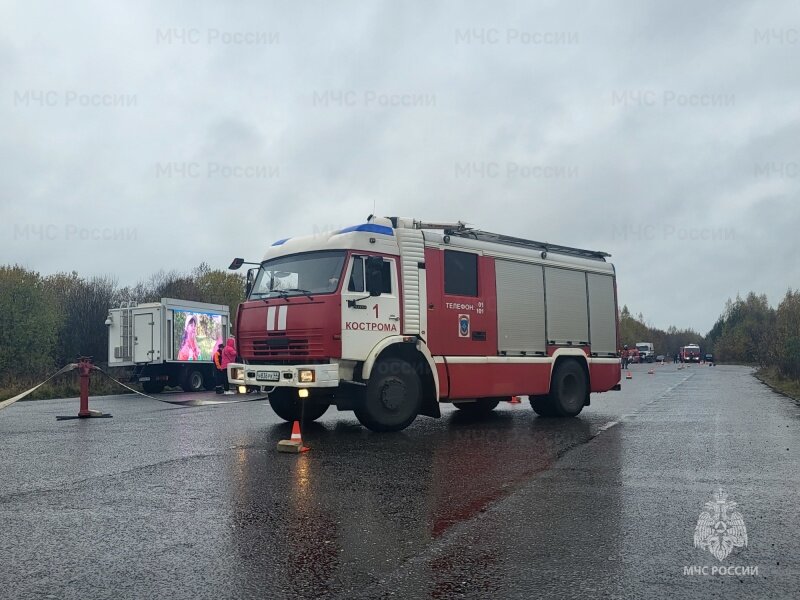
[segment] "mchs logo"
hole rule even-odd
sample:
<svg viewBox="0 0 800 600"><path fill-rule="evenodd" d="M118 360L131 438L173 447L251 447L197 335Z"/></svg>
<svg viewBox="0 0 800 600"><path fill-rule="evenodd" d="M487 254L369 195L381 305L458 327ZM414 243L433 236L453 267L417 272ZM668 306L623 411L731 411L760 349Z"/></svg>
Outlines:
<svg viewBox="0 0 800 600"><path fill-rule="evenodd" d="M694 535L694 543L695 547L707 550L720 561L724 560L734 548L746 547L748 542L746 528L741 513L735 509L738 505L734 502L728 501L726 492L720 488L715 495L715 499L705 504L705 510L699 516Z"/></svg>
<svg viewBox="0 0 800 600"><path fill-rule="evenodd" d="M706 503L697 521L693 538L695 548L710 552L719 562L723 561L736 549L746 548L748 544L748 537L742 514L737 508L737 503L729 500L726 492L721 487L715 494L713 500ZM684 566L684 575L725 575L736 576L749 575L754 576L758 575L758 566L726 565Z"/></svg>
<svg viewBox="0 0 800 600"><path fill-rule="evenodd" d="M465 338L470 336L470 316L467 314L459 314L458 317L459 337Z"/></svg>

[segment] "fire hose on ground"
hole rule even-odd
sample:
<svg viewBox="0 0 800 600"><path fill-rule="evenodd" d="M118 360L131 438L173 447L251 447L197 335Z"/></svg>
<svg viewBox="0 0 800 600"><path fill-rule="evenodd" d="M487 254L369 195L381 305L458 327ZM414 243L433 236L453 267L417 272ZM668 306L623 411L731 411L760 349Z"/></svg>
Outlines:
<svg viewBox="0 0 800 600"><path fill-rule="evenodd" d="M78 367L76 363L71 363L58 370L46 379L35 386L9 399L0 402L0 410L1 410L11 405L27 396L46 383L58 376L68 372Z"/></svg>
<svg viewBox="0 0 800 600"><path fill-rule="evenodd" d="M80 378L80 408L77 415L65 416L58 416L57 420L64 420L82 418L110 418L111 415L88 409L89 378L92 371L96 371L102 374L120 386L133 393L155 401L185 407L193 407L258 401L266 399L266 396L236 400L217 401L192 399L186 400L171 400L163 398L158 398L144 393L120 381L101 368L93 364L90 357L79 357L78 362L66 365L33 387L11 398L0 402L0 410L4 409L29 395L53 379L74 370L78 370Z"/></svg>

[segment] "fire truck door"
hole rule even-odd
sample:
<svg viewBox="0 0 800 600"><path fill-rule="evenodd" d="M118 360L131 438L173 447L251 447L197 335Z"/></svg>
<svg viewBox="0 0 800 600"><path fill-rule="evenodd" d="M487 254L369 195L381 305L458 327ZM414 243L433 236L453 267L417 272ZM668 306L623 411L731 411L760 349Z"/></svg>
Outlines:
<svg viewBox="0 0 800 600"><path fill-rule="evenodd" d="M396 261L391 258L384 258L383 267L383 278L384 286L380 296L371 296L366 292L365 271L365 256L354 255L350 259L342 286L342 358L362 361L383 338L401 334L401 312L399 300L398 271Z"/></svg>
<svg viewBox="0 0 800 600"><path fill-rule="evenodd" d="M433 353L448 356L494 356L497 352L495 288L493 260L467 251L446 250L431 257L439 260L429 260L428 282L429 298L428 327L433 332L435 326L436 336L431 335L430 347ZM430 295L435 288L438 292L438 301L433 300L436 296ZM431 278L438 279L432 283Z"/></svg>

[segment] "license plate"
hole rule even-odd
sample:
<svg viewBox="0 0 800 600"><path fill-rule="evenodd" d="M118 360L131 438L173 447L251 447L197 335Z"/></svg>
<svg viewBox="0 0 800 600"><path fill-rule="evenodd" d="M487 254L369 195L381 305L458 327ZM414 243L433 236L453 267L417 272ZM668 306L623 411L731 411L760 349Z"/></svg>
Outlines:
<svg viewBox="0 0 800 600"><path fill-rule="evenodd" d="M148 382L152 379L148 376L144 376L146 377L139 377L139 382Z"/></svg>
<svg viewBox="0 0 800 600"><path fill-rule="evenodd" d="M278 381L280 376L280 371L257 371L256 376L256 380L261 381Z"/></svg>

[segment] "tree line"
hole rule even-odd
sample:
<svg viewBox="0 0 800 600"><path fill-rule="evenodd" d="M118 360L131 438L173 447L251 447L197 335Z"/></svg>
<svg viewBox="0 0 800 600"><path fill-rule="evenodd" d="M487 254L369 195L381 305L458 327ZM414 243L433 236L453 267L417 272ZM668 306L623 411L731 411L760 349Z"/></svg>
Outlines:
<svg viewBox="0 0 800 600"><path fill-rule="evenodd" d="M712 353L718 362L748 364L775 369L783 377L793 380L800 380L800 291L794 291L790 289L776 308L771 307L766 296L751 292L744 299L740 296L727 301L720 316L709 332L704 336L690 329L680 330L673 326L663 330L646 325L642 315L632 316L626 305L620 310L620 343L631 347L638 342L653 342L657 353L673 357L681 346L693 343L700 345L702 353Z"/></svg>
<svg viewBox="0 0 800 600"><path fill-rule="evenodd" d="M158 301L164 297L228 305L234 320L238 305L244 298L244 278L236 273L212 269L205 263L188 273L160 271L149 278L132 286L119 286L117 280L110 276L80 277L77 272L46 275L17 266L0 266L0 329L3 333L3 343L0 347L0 388L13 387L20 380L35 382L81 355L93 356L97 363L106 363L108 355L108 334L105 322L109 309L130 302L141 303Z"/></svg>
<svg viewBox="0 0 800 600"><path fill-rule="evenodd" d="M726 362L739 362L777 369L780 375L789 379L796 380L800 379L800 291L794 291L790 289L776 308L770 306L766 296L749 293L744 299L738 296L735 300L728 300L721 315L707 336L707 340L720 360Z"/></svg>
<svg viewBox="0 0 800 600"><path fill-rule="evenodd" d="M630 348L634 348L636 343L647 342L653 343L656 355L664 355L669 358L678 354L680 347L691 344L698 344L703 350L706 346L706 340L701 334L691 329L679 329L674 325L665 330L646 325L644 317L641 313L636 317L631 314L626 304L621 310L619 316L619 329L620 345L626 345Z"/></svg>

